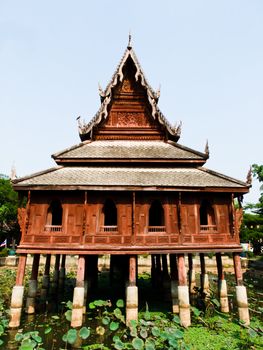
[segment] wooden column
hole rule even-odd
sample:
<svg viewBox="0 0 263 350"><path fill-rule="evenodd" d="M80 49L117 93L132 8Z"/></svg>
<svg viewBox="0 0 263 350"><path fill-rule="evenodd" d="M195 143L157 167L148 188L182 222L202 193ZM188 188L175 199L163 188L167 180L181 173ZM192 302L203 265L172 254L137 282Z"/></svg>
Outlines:
<svg viewBox="0 0 263 350"><path fill-rule="evenodd" d="M188 258L189 276L189 284L190 294L192 298L196 293L195 289L196 285L195 270L193 263L193 257L191 253L188 254Z"/></svg>
<svg viewBox="0 0 263 350"><path fill-rule="evenodd" d="M155 287L156 285L156 263L155 256L153 253L151 256L151 278L152 286Z"/></svg>
<svg viewBox="0 0 263 350"><path fill-rule="evenodd" d="M51 294L53 295L57 295L58 284L59 278L59 274L60 260L60 256L58 253L55 257L55 264L54 268L53 277L51 285Z"/></svg>
<svg viewBox="0 0 263 350"><path fill-rule="evenodd" d="M240 257L239 253L233 253L233 258L235 274L236 282L237 286L243 286L243 275L242 270Z"/></svg>
<svg viewBox="0 0 263 350"><path fill-rule="evenodd" d="M130 326L131 319L132 320L137 320L138 318L138 289L136 285L137 273L136 264L137 258L136 260L136 255L130 255L129 258L129 280L128 285L126 289L126 326Z"/></svg>
<svg viewBox="0 0 263 350"><path fill-rule="evenodd" d="M157 287L159 288L161 287L162 277L161 259L161 257L158 253L156 256L155 254L156 260L156 279Z"/></svg>
<svg viewBox="0 0 263 350"><path fill-rule="evenodd" d="M62 255L60 268L59 273L59 288L61 292L61 290L63 291L64 284L65 282L66 270L65 265L66 267L66 255L64 255L66 254Z"/></svg>
<svg viewBox="0 0 263 350"><path fill-rule="evenodd" d="M22 310L23 302L24 287L23 284L25 272L27 256L27 254L21 254L19 258L18 269L17 267L16 285L13 287L11 299L9 328L14 328L19 327L20 323Z"/></svg>
<svg viewBox="0 0 263 350"><path fill-rule="evenodd" d="M172 312L175 313L179 313L179 309L178 292L178 276L177 259L176 254L170 254L169 256L170 262L170 266L171 286L171 290L172 308Z"/></svg>
<svg viewBox="0 0 263 350"><path fill-rule="evenodd" d="M84 296L85 292L84 287L85 265L85 256L81 255L80 255L78 259L78 264L76 282L76 287L74 288L72 312L71 325L73 328L82 326L83 320L83 316Z"/></svg>
<svg viewBox="0 0 263 350"><path fill-rule="evenodd" d="M37 292L37 281L39 265L40 255L38 254L34 254L32 266L31 276L29 281L28 290L28 296L27 298L25 311L27 314L31 314L35 313L35 300Z"/></svg>
<svg viewBox="0 0 263 350"><path fill-rule="evenodd" d="M227 285L226 281L224 277L224 273L223 269L221 253L216 253L217 268L218 274L218 294L220 302L220 306L221 312L229 313L229 307L227 289Z"/></svg>
<svg viewBox="0 0 263 350"><path fill-rule="evenodd" d="M129 258L129 285L132 286L136 285L136 279L137 275L136 266L136 257L135 255L131 255Z"/></svg>
<svg viewBox="0 0 263 350"><path fill-rule="evenodd" d="M242 271L240 258L239 253L233 253L233 258L234 266L236 281L236 294L237 304L238 308L239 318L245 325L249 325L250 324L250 320L248 306L247 293L246 288L243 284Z"/></svg>
<svg viewBox="0 0 263 350"><path fill-rule="evenodd" d="M52 255L48 254L46 256L45 268L42 283L41 294L41 298L42 300L46 300L48 293L49 286L50 280L50 268L51 256Z"/></svg>
<svg viewBox="0 0 263 350"><path fill-rule="evenodd" d="M171 299L171 286L169 274L168 269L167 256L166 254L162 254L162 281L164 294L164 298L167 302L168 301Z"/></svg>
<svg viewBox="0 0 263 350"><path fill-rule="evenodd" d="M199 255L200 257L200 261L201 273L200 277L201 287L201 291L203 295L203 296L205 299L208 295L209 297L209 282L208 275L206 272L205 261L205 257L204 253L200 253Z"/></svg>
<svg viewBox="0 0 263 350"><path fill-rule="evenodd" d="M178 254L178 284L179 282L178 289L179 311L180 320L182 326L186 327L190 326L191 322L190 312L189 291L189 289L187 283L187 277L185 265L184 254Z"/></svg>

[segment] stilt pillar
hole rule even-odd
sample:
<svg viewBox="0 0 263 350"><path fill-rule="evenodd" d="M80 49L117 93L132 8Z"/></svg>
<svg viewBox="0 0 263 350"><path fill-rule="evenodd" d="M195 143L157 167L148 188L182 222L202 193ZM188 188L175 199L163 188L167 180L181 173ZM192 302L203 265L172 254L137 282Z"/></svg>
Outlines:
<svg viewBox="0 0 263 350"><path fill-rule="evenodd" d="M38 270L39 266L40 254L34 254L32 268L31 275L28 286L28 296L26 301L26 305L25 312L28 314L34 314L35 312L35 300L37 292L37 284Z"/></svg>
<svg viewBox="0 0 263 350"><path fill-rule="evenodd" d="M178 254L178 284L179 282L178 289L179 311L180 320L183 327L189 327L191 323L190 310L189 293L189 289L187 283L187 278L185 265L184 254Z"/></svg>
<svg viewBox="0 0 263 350"><path fill-rule="evenodd" d="M51 284L51 293L52 295L56 295L57 293L59 277L60 258L60 256L58 253L55 257L55 265L53 274L53 278Z"/></svg>
<svg viewBox="0 0 263 350"><path fill-rule="evenodd" d="M75 328L78 327L82 326L83 321L83 317L84 295L84 287L85 265L85 257L81 254L78 259L78 265L76 281L76 287L74 288L73 301L72 314L71 323L71 327Z"/></svg>
<svg viewBox="0 0 263 350"><path fill-rule="evenodd" d="M192 254L189 253L188 255L188 259L189 277L189 284L190 296L193 297L196 293L195 289L196 285L195 270L193 262L193 258Z"/></svg>
<svg viewBox="0 0 263 350"><path fill-rule="evenodd" d="M220 308L221 312L228 313L229 311L229 307L227 289L227 285L226 281L224 277L224 273L223 269L221 253L216 253L217 268L218 274L218 294L220 302Z"/></svg>
<svg viewBox="0 0 263 350"><path fill-rule="evenodd" d="M136 269L136 260L137 260L135 255L131 255L129 258L129 281L128 285L126 289L126 325L129 326L131 320L137 320L138 318L138 288L136 285L137 270Z"/></svg>
<svg viewBox="0 0 263 350"><path fill-rule="evenodd" d="M235 273L236 281L236 296L238 311L240 321L244 322L245 326L250 324L250 320L248 306L247 293L246 288L243 284L243 280L241 264L240 257L238 253L233 253L233 257Z"/></svg>
<svg viewBox="0 0 263 350"><path fill-rule="evenodd" d="M169 301L171 297L171 286L169 274L168 269L167 259L167 255L166 254L162 254L162 272L163 283L164 297L166 301Z"/></svg>
<svg viewBox="0 0 263 350"><path fill-rule="evenodd" d="M209 280L208 275L206 272L205 262L205 258L204 253L200 253L199 255L200 257L200 261L201 273L200 277L201 287L201 291L205 298L210 295L209 290Z"/></svg>
<svg viewBox="0 0 263 350"><path fill-rule="evenodd" d="M152 254L151 257L151 278L152 286L155 287L156 285L156 262L155 255Z"/></svg>
<svg viewBox="0 0 263 350"><path fill-rule="evenodd" d="M19 258L18 269L17 267L16 285L13 287L11 299L10 315L10 319L9 326L10 328L14 328L19 327L20 324L23 301L24 288L23 283L25 272L27 254L21 254Z"/></svg>
<svg viewBox="0 0 263 350"><path fill-rule="evenodd" d="M62 290L63 290L64 285L65 281L66 271L65 267L66 263L66 255L62 255L61 262L61 264L59 272L59 289Z"/></svg>
<svg viewBox="0 0 263 350"><path fill-rule="evenodd" d="M42 282L41 294L41 298L42 300L46 300L48 292L50 280L50 268L51 256L49 253L46 257L45 268L43 277Z"/></svg>
<svg viewBox="0 0 263 350"><path fill-rule="evenodd" d="M172 312L175 313L179 313L179 309L178 292L178 274L177 261L176 254L171 254L169 255L170 261L170 265L171 285L171 290L172 308Z"/></svg>

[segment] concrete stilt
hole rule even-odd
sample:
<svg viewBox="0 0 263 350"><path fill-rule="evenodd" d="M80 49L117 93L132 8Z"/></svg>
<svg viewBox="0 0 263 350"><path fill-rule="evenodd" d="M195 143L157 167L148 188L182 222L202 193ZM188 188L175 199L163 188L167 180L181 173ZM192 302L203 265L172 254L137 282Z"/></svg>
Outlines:
<svg viewBox="0 0 263 350"><path fill-rule="evenodd" d="M201 274L200 277L201 287L201 291L205 298L209 296L210 295L209 286L209 280L208 275L206 272L205 264L205 260L204 253L201 253L199 254L200 258Z"/></svg>
<svg viewBox="0 0 263 350"><path fill-rule="evenodd" d="M39 254L35 254L33 260L32 268L31 277L29 281L28 288L28 296L27 296L25 312L28 314L34 314L35 312L35 300L37 292L37 287L38 283L37 281L39 264L40 256Z"/></svg>
<svg viewBox="0 0 263 350"><path fill-rule="evenodd" d="M246 288L243 284L243 280L241 264L240 257L238 253L233 253L233 257L235 273L237 287L236 285L236 295L238 311L240 321L244 322L245 326L250 324L250 320L248 306L247 293Z"/></svg>
<svg viewBox="0 0 263 350"><path fill-rule="evenodd" d="M131 320L137 320L138 318L138 289L136 285L137 270L136 269L136 256L132 254L129 258L129 284L126 289L126 325L129 326Z"/></svg>
<svg viewBox="0 0 263 350"><path fill-rule="evenodd" d="M46 260L44 273L42 281L42 287L40 293L41 298L42 300L46 300L47 298L49 288L50 280L50 268L51 256L49 253L46 257Z"/></svg>
<svg viewBox="0 0 263 350"><path fill-rule="evenodd" d="M172 308L172 312L175 313L179 313L179 309L178 292L178 273L176 256L175 254L171 254L169 255L170 261L170 265L171 285L171 292Z"/></svg>
<svg viewBox="0 0 263 350"><path fill-rule="evenodd" d="M78 261L78 266L76 282L76 287L74 288L73 301L72 314L71 323L71 327L75 328L78 327L82 326L83 320L83 314L84 298L85 292L84 287L85 265L85 257L82 255L80 255Z"/></svg>
<svg viewBox="0 0 263 350"><path fill-rule="evenodd" d="M126 291L126 325L129 326L131 320L137 320L138 318L138 287L136 286L127 286Z"/></svg>
<svg viewBox="0 0 263 350"><path fill-rule="evenodd" d="M244 323L247 327L250 323L250 319L248 307L247 293L246 288L245 286L236 286L236 295L238 310L239 317L240 321L244 322Z"/></svg>
<svg viewBox="0 0 263 350"><path fill-rule="evenodd" d="M178 289L179 311L180 320L182 327L186 327L190 326L191 322L190 310L189 293L189 289L187 283L187 278L186 271L185 267L184 254L178 254L178 280L179 284Z"/></svg>
<svg viewBox="0 0 263 350"><path fill-rule="evenodd" d="M224 273L223 269L221 253L216 253L217 268L218 274L218 294L220 301L220 308L221 312L228 313L229 311L229 307L227 289L227 285L226 281L224 277Z"/></svg>
<svg viewBox="0 0 263 350"><path fill-rule="evenodd" d="M21 254L19 258L16 281L16 285L13 287L11 299L10 316L9 326L10 328L14 328L19 327L20 323L22 310L23 302L24 287L23 284L24 277L26 264L27 254Z"/></svg>

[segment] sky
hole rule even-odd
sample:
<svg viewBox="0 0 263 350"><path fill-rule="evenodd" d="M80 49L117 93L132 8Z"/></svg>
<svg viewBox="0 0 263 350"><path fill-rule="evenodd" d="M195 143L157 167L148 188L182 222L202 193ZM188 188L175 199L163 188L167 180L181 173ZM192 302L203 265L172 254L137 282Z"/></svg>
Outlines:
<svg viewBox="0 0 263 350"><path fill-rule="evenodd" d="M182 134L178 143L202 152L208 139L211 156L205 167L244 181L251 164L262 164L263 88L263 0L162 0L143 0L123 1L117 0L83 1L54 1L0 0L0 173L9 175L14 166L19 177L56 166L50 155L80 142L76 119L79 115L87 122L95 115L100 105L98 82L104 89L110 80L127 46L129 31L132 36L132 44L148 81L154 90L161 88L159 107L171 124L182 121ZM259 183L253 180L253 187L244 202L257 202L259 195Z"/></svg>

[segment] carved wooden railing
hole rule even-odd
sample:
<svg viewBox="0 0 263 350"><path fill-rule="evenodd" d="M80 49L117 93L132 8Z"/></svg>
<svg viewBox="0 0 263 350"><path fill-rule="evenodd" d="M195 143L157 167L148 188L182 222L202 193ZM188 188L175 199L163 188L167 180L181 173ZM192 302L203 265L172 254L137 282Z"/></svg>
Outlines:
<svg viewBox="0 0 263 350"><path fill-rule="evenodd" d="M215 232L217 232L217 225L200 225L200 232L210 233Z"/></svg>
<svg viewBox="0 0 263 350"><path fill-rule="evenodd" d="M114 233L118 232L118 226L116 225L103 225L105 226L100 226L100 232L116 232Z"/></svg>
<svg viewBox="0 0 263 350"><path fill-rule="evenodd" d="M148 232L152 233L157 232L166 232L166 227L164 226L149 226L148 228Z"/></svg>
<svg viewBox="0 0 263 350"><path fill-rule="evenodd" d="M45 225L44 231L47 232L62 232L62 225Z"/></svg>

